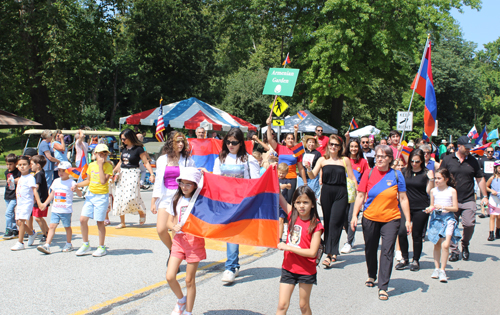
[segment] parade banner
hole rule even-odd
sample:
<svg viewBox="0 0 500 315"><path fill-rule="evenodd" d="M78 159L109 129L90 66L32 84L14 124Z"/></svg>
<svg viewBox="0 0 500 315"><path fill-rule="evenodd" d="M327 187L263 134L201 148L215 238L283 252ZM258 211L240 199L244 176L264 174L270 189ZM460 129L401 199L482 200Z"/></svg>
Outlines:
<svg viewBox="0 0 500 315"><path fill-rule="evenodd" d="M196 167L203 168L207 169L209 172L213 172L213 167L215 161L222 149L222 140L215 139L211 138L203 139L187 138L191 149L191 156L195 163ZM245 141L247 153L251 155L253 151L253 141Z"/></svg>

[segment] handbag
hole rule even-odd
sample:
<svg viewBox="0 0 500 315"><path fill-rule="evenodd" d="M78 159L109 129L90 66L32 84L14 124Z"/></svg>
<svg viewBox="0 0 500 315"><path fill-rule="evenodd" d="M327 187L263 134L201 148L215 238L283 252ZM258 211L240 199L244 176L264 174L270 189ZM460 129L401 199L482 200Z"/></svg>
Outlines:
<svg viewBox="0 0 500 315"><path fill-rule="evenodd" d="M348 203L352 203L355 202L356 196L356 184L353 180L349 178L347 172L347 168L345 160L342 157L346 171L347 190L348 192Z"/></svg>

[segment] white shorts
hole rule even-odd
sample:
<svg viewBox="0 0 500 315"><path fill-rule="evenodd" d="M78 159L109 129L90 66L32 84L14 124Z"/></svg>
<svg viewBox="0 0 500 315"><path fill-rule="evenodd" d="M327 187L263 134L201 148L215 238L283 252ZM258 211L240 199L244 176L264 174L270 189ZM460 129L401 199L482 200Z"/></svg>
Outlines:
<svg viewBox="0 0 500 315"><path fill-rule="evenodd" d="M167 189L166 192L166 194L162 196L162 197L159 201L157 207L157 209L166 209L167 212L169 212L172 201L175 194L177 190L171 189Z"/></svg>
<svg viewBox="0 0 500 315"><path fill-rule="evenodd" d="M18 205L17 204L15 212L15 216L16 220L27 220L31 217L33 208L33 205L30 206L32 207L21 207Z"/></svg>

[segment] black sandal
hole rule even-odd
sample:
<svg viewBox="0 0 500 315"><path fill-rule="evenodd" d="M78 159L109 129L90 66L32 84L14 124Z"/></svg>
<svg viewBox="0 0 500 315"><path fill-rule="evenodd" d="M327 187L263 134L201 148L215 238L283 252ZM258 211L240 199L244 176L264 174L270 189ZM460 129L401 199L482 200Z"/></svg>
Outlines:
<svg viewBox="0 0 500 315"><path fill-rule="evenodd" d="M379 300L386 301L387 301L389 297L388 293L384 290L380 289L378 293L379 299Z"/></svg>
<svg viewBox="0 0 500 315"><path fill-rule="evenodd" d="M365 283L365 286L369 287L373 287L375 286L374 282L377 280L374 278L368 278Z"/></svg>
<svg viewBox="0 0 500 315"><path fill-rule="evenodd" d="M330 256L328 256L323 260L322 264L327 268L329 268L331 265L332 261Z"/></svg>

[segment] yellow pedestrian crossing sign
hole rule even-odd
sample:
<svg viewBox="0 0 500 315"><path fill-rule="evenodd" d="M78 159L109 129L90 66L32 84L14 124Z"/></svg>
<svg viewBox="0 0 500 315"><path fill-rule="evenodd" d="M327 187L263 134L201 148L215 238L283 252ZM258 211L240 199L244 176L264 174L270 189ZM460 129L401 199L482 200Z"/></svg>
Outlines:
<svg viewBox="0 0 500 315"><path fill-rule="evenodd" d="M280 97L277 97L274 107L273 111L276 116L281 116L283 113L288 107L287 103L283 101L284 100ZM272 108L273 104L272 102L269 107L270 108Z"/></svg>
<svg viewBox="0 0 500 315"><path fill-rule="evenodd" d="M273 126L284 126L284 120L273 120Z"/></svg>

